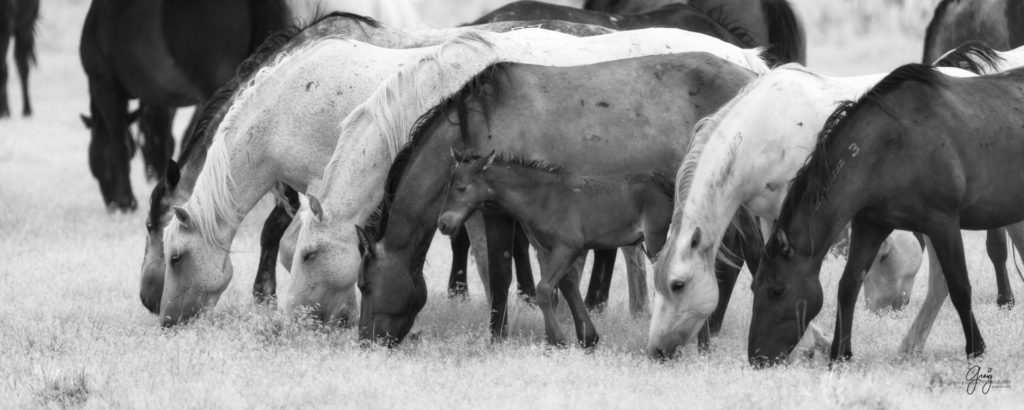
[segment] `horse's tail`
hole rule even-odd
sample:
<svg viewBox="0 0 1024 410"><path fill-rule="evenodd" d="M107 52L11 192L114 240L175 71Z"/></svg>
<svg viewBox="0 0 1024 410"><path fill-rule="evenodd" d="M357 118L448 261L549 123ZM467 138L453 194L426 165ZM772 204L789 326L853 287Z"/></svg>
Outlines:
<svg viewBox="0 0 1024 410"><path fill-rule="evenodd" d="M256 0L250 2L250 18L251 22L250 43L250 54L256 50L263 42L263 41L272 34L287 27L287 18L290 14L285 0Z"/></svg>
<svg viewBox="0 0 1024 410"><path fill-rule="evenodd" d="M806 40L803 28L793 9L787 0L762 0L762 9L768 31L768 42L770 46L769 52L775 59L774 63L798 62L806 66Z"/></svg>

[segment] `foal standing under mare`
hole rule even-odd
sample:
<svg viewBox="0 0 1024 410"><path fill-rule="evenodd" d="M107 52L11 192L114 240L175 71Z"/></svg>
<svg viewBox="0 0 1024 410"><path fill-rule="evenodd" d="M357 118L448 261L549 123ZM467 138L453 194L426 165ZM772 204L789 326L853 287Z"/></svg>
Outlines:
<svg viewBox="0 0 1024 410"><path fill-rule="evenodd" d="M537 302L544 314L548 344L565 346L565 339L554 313L556 285L566 299L574 320L579 344L584 347L594 347L599 339L579 291L579 277L571 265L588 249L616 249L621 246L632 246L644 241L649 257L661 250L672 213L672 179L656 172L602 177L578 176L561 167L540 161L530 161L519 157L499 158L493 153L486 157L465 158L453 151L453 157L458 163L450 178L445 199L437 224L442 233L449 235L455 234L470 215L486 206L515 218L535 245L547 256L542 262L542 279L537 285Z"/></svg>
<svg viewBox="0 0 1024 410"><path fill-rule="evenodd" d="M14 38L14 57L20 80L22 93L22 114L27 117L33 113L29 96L29 66L36 63L35 48L36 24L39 13L39 0L0 0L0 118L10 117L10 108L8 104L7 87L8 74L7 55L10 39Z"/></svg>
<svg viewBox="0 0 1024 410"><path fill-rule="evenodd" d="M373 83L359 90L351 89L339 96L334 90L350 86L350 78L345 76L342 68L355 63L329 62L322 53L317 60L287 63L292 71L285 81L292 81L287 89L301 89L309 85L309 91L299 94L307 103L285 105L276 109L266 109L253 103L278 104L273 99L260 99L235 108L236 99L259 69L274 66L287 56L320 41L335 39L359 40L392 48L409 48L440 43L475 29L500 32L526 26L540 26L577 34L606 33L611 31L603 28L562 22L519 22L497 23L478 27L435 30L402 30L385 27L371 19L345 13L333 13L300 30L295 27L280 32L268 39L254 55L241 64L237 75L214 96L198 116L199 121L183 149L178 162L169 165L166 177L158 181L150 196L150 208L146 224L148 235L142 269L141 297L144 305L153 313L159 313L166 270L163 245L164 227L171 218L171 208L187 201L203 168L209 148L220 130L221 122L231 110L251 109L262 114L263 123L292 125L280 127L255 127L260 131L245 145L255 149L273 147L271 142L298 139L292 144L308 148L311 154L303 157L302 162L310 164L310 173L299 178L304 181L314 181L320 177L328 159L325 155L333 151L338 139L337 124L358 104L372 93ZM267 219L262 233L260 261L253 287L253 296L258 301L273 301L276 291L276 265L280 243L282 265L289 269L294 250L283 236L293 220L291 211L298 208L298 196L293 188L285 188L284 196L289 204L278 204ZM309 106L334 106L336 110L317 110L315 116L309 116ZM281 162L300 162L297 158L282 158ZM264 165L275 164L277 156L267 160ZM299 70L306 65L314 67L312 72ZM302 118L306 120L289 123L287 118ZM374 71L386 76L389 71L381 68ZM252 84L258 90L263 82ZM234 132L244 132L248 129L238 129Z"/></svg>
<svg viewBox="0 0 1024 410"><path fill-rule="evenodd" d="M372 206L351 206L376 203L371 190L373 168L389 165L400 143L380 135L399 135L414 123L415 113L425 112L442 95L432 95L461 85L465 78L459 70L472 70L490 61L513 59L567 64L698 47L713 48L722 43L706 36L674 30L647 30L618 33L592 39L578 38L545 30L531 29L502 34L472 32L428 54L425 60L402 50L381 49L339 40L281 58L243 92L252 97L237 98L215 137L190 199L178 210L165 231L164 253L169 262L161 309L164 323L170 325L194 315L200 308L212 306L231 278L228 248L242 216L279 181L301 190L315 189L327 149L306 139L318 135L338 146L333 153L347 158L331 162L345 167L346 183L335 203L346 213L355 212L359 222L373 211ZM347 265L334 254L336 229L311 238L300 235L291 265L295 279L285 309L309 306L315 315L329 322L342 321L355 311L355 288L357 263ZM382 69L385 60L415 68L395 74L370 100L365 98L394 68ZM341 103L335 89L352 87L354 78L363 91L343 93ZM338 119L352 112L351 121L343 121L339 138ZM419 91L395 94L398 85ZM329 209L324 220L335 221L333 210ZM308 132L297 132L295 126L310 127ZM278 115L264 115L270 105ZM282 111L280 99L291 101ZM363 50L360 58L351 58L358 50ZM368 82L366 75L381 76ZM352 71L341 75L341 67ZM355 101L366 101L354 109ZM272 75L287 72L294 76ZM350 150L355 145L366 149Z"/></svg>
<svg viewBox="0 0 1024 410"><path fill-rule="evenodd" d="M500 63L480 72L473 81L422 117L411 139L391 168L379 212L361 230L372 235L360 235L363 261L359 274L359 285L362 295L360 338L394 344L406 336L426 298L422 267L434 233L447 179L454 164L448 153L452 145L462 145L475 152L494 150L561 164L577 173L595 176L650 172L673 173L686 152L688 132L695 122L729 100L754 75L747 69L706 53L684 53L613 61L581 67L562 68ZM496 340L507 336L506 306L509 278L492 274L491 334ZM515 220L499 212L484 212L489 242L492 231L507 232ZM746 63L761 73L766 69L764 63L756 57ZM546 260L545 251L540 249L539 260Z"/></svg>
<svg viewBox="0 0 1024 410"><path fill-rule="evenodd" d="M772 65L793 62L806 64L806 48L805 33L792 7L787 0L600 0L586 0L583 9L625 15L645 13L676 3L684 3L703 11L713 19L723 24L750 44L767 47L766 58Z"/></svg>
<svg viewBox="0 0 1024 410"><path fill-rule="evenodd" d="M960 229L992 229L1023 220L1024 212L1018 205L1024 198L1024 178L1019 171L1019 161L1024 155L1024 117L1019 113L1024 100L1024 70L1018 69L998 75L958 79L942 75L929 66L911 64L896 69L856 102L845 102L829 117L810 159L793 180L753 284L754 306L747 354L754 365L772 364L786 356L823 305L819 271L828 246L848 221L852 227L849 259L839 284L836 329L831 350L832 361L852 357L850 338L855 304L863 276L883 240L894 229L912 230L927 235L934 247L964 329L968 358L984 354L985 346L971 308L971 294Z"/></svg>

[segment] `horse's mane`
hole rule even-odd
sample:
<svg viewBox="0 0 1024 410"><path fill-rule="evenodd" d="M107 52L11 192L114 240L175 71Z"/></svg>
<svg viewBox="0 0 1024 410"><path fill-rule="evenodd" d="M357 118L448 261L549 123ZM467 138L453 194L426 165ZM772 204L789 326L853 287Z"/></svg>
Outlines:
<svg viewBox="0 0 1024 410"><path fill-rule="evenodd" d="M229 168L230 156L225 134L217 138L219 128L231 129L232 122L238 114L235 108L242 106L251 96L255 88L275 69L326 37L318 36L300 37L304 32L329 19L338 18L354 19L358 22L366 21L365 17L347 13L332 13L318 18L303 28L291 27L274 34L263 43L254 55L243 62L230 82L219 90L203 110L203 115L194 130L194 135L183 150L181 157L182 162L201 153L199 146L208 146L205 166L197 181L190 199L185 205L192 213L193 221L205 238L215 245L227 248L226 244L218 243L215 233L217 217L232 225L238 225L243 215L238 214L230 189L235 184Z"/></svg>
<svg viewBox="0 0 1024 410"><path fill-rule="evenodd" d="M932 19L927 26L926 30L923 60L927 58L928 51L937 34L936 32L945 16L950 5L954 3L959 3L960 0L942 0L936 8ZM929 63L929 61L924 61L925 63Z"/></svg>
<svg viewBox="0 0 1024 410"><path fill-rule="evenodd" d="M499 93L498 85L494 80L497 75L504 72L509 63L501 62L490 65L469 79L460 89L431 108L412 123L411 131L406 131L409 139L396 154L385 181L385 190L384 195L377 207L364 224L364 228L376 242L383 237L387 225L392 201L398 189L398 185L409 165L412 154L425 141L432 124L445 118L447 113L454 109L458 112L460 135L467 135L466 123L460 119L465 118L467 100L480 97L484 92L485 85L490 85L493 93ZM402 73L407 73L406 78L415 75L415 65L408 70L404 70L392 78L393 82L381 86L369 102L361 106L365 115L375 97L382 93L389 94L402 84ZM404 124L397 124L394 128L380 122L381 116L374 116L381 130L401 129ZM435 56L425 58L420 64L436 61ZM399 134L385 134L386 139L396 140ZM379 110L389 110L392 105L378 105ZM489 42L476 35L479 40L490 46ZM417 98L422 102L426 101L422 98ZM444 51L439 49L438 55ZM350 117L356 115L355 111Z"/></svg>
<svg viewBox="0 0 1024 410"><path fill-rule="evenodd" d="M968 41L942 56L939 60L935 61L932 65L936 67L951 67L963 69L979 75L997 71L1000 62L1004 61L997 51L988 46L984 42L972 40Z"/></svg>
<svg viewBox="0 0 1024 410"><path fill-rule="evenodd" d="M534 170L540 172L556 175L568 175L569 171L565 167L542 160L532 159L526 157L519 153L512 154L506 153L500 153L495 156L494 164L510 166ZM474 159L479 158L479 155L475 155L470 158Z"/></svg>
<svg viewBox="0 0 1024 410"><path fill-rule="evenodd" d="M776 227L787 226L791 221L802 198L808 195L815 195L815 200L820 202L826 199L829 184L827 182L832 172L829 154L836 138L848 125L851 117L870 103L881 104L881 98L899 88L900 85L910 82L917 82L936 87L943 85L943 79L933 67L921 64L907 64L896 69L885 77L856 101L842 101L837 108L827 119L819 135L816 145L805 163L798 171L791 183L787 196L783 203Z"/></svg>

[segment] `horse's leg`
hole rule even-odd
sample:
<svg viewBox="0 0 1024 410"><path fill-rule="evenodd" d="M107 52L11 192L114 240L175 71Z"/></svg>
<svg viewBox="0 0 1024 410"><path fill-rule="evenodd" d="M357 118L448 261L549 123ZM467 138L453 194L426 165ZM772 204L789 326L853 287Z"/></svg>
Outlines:
<svg viewBox="0 0 1024 410"><path fill-rule="evenodd" d="M1006 265L1007 257L1007 249L1006 230L1002 228L987 230L986 247L988 255L993 265L995 273L997 288L997 305L1003 308L1011 308L1014 303L1014 297L1008 279L1008 273Z"/></svg>
<svg viewBox="0 0 1024 410"><path fill-rule="evenodd" d="M579 282L580 276L578 272L573 272L572 269L566 269L564 274L558 284L559 289L566 300L571 313L573 317L578 342L582 347L587 349L595 347L599 340L599 337L587 311L584 301L580 293L579 286Z"/></svg>
<svg viewBox="0 0 1024 410"><path fill-rule="evenodd" d="M294 213L300 206L298 193L290 187L285 187L284 194L287 204L277 203L265 222L261 235L261 253L253 288L253 296L255 303L273 305L276 300L276 279L277 259L281 240L292 221Z"/></svg>
<svg viewBox="0 0 1024 410"><path fill-rule="evenodd" d="M851 337L854 313L856 302L864 277L869 270L876 256L881 245L893 229L881 227L872 223L855 218L852 222L848 260L839 284L836 326L830 355L831 361L851 359L852 355Z"/></svg>
<svg viewBox="0 0 1024 410"><path fill-rule="evenodd" d="M507 216L488 212L484 217L486 234L488 267L491 298L491 309L490 326L492 338L496 340L504 339L507 335L507 307L508 291L511 284L512 269L511 262L511 255L514 239L515 220Z"/></svg>
<svg viewBox="0 0 1024 410"><path fill-rule="evenodd" d="M537 286L537 303L542 311L545 323L546 339L550 345L565 347L565 339L555 314L556 301L555 288L560 285L562 278L569 275L576 275L576 273L569 273L571 264L577 259L581 252L562 246L553 249L548 253L542 262L541 279ZM564 295L569 299L571 293Z"/></svg>
<svg viewBox="0 0 1024 410"><path fill-rule="evenodd" d="M899 349L900 353L905 355L920 352L923 348L928 337L933 324L948 294L948 290L938 258L930 239L925 237L926 248L929 258L929 277L928 292L916 317L910 329L904 338Z"/></svg>
<svg viewBox="0 0 1024 410"><path fill-rule="evenodd" d="M148 180L161 179L164 175L167 164L172 155L174 142L172 132L173 120L176 109L160 107L149 105L142 105L139 123L144 138L143 155L146 165L146 176Z"/></svg>
<svg viewBox="0 0 1024 410"><path fill-rule="evenodd" d="M8 117L10 114L6 88L8 77L7 54L11 37L13 30L12 26L13 22L9 15L0 16L0 118ZM9 9L11 5L0 5L0 8L5 7Z"/></svg>
<svg viewBox="0 0 1024 410"><path fill-rule="evenodd" d="M950 298L960 318L964 331L966 342L965 350L968 357L972 358L982 355L985 349L985 344L973 314L971 296L971 287L967 272L958 218L954 217L943 230L941 226L935 227L934 231L927 233L932 241L948 286Z"/></svg>
<svg viewBox="0 0 1024 410"><path fill-rule="evenodd" d="M466 229L471 246L470 250L472 254L477 267L478 274L483 287L488 306L490 306L491 302L490 283L488 270L486 232L482 212L478 212L473 215L465 222L464 227Z"/></svg>
<svg viewBox="0 0 1024 410"><path fill-rule="evenodd" d="M530 303L535 299L536 293L529 253L529 240L526 236L524 230L516 223L512 254L513 258L518 287L518 295L524 300Z"/></svg>
<svg viewBox="0 0 1024 410"><path fill-rule="evenodd" d="M34 31L34 22L17 29L14 34L15 39L14 52L15 59L21 84L24 116L31 116L32 110L29 94L29 67L35 58L34 53L35 46ZM6 54L0 53L0 57Z"/></svg>
<svg viewBox="0 0 1024 410"><path fill-rule="evenodd" d="M626 267L627 281L629 296L629 306L631 317L636 318L648 310L649 303L646 276L645 256L643 251L637 246L629 246L620 248L623 254Z"/></svg>
<svg viewBox="0 0 1024 410"><path fill-rule="evenodd" d="M466 272L468 260L468 253L470 245L469 239L469 235L464 226L462 226L455 235L451 236L452 261L448 286L448 297L464 299L468 298L468 285Z"/></svg>
<svg viewBox="0 0 1024 410"><path fill-rule="evenodd" d="M101 128L96 134L102 133L100 145L94 140L90 146L90 151L95 150L106 151L101 155L103 164L89 164L93 166L106 168L100 171L107 183L101 182L101 189L106 186L105 200L109 213L118 210L125 212L134 211L137 207L137 202L132 191L130 179L131 158L136 147L128 128L128 98L125 90L112 79L105 75L95 79L90 79L90 94L94 125Z"/></svg>
<svg viewBox="0 0 1024 410"><path fill-rule="evenodd" d="M610 283L612 278L617 249L593 250L594 259L591 276L586 297L584 303L587 309L599 312L603 310L608 300L609 295Z"/></svg>

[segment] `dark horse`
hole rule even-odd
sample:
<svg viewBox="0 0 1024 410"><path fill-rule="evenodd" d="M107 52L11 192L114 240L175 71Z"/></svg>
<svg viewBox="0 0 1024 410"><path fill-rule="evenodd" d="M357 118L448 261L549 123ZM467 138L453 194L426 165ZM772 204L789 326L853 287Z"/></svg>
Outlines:
<svg viewBox="0 0 1024 410"><path fill-rule="evenodd" d="M922 63L933 63L946 52L969 42L979 42L998 51L1006 51L1024 45L1024 2L1011 0L993 1L969 0L943 0L937 7L927 28ZM1014 303L1014 295L1010 286L1006 267L1007 257L1007 235L1005 229L993 229L988 231L986 245L989 256L994 266L998 287L997 304L1002 307L1012 307Z"/></svg>
<svg viewBox="0 0 1024 410"><path fill-rule="evenodd" d="M985 346L971 309L971 291L963 250L960 229L991 229L1024 220L1024 176L1020 172L1020 159L1024 157L1024 117L1020 112L1024 99L1024 70L1014 70L999 75L959 79L943 76L929 66L913 64L896 69L856 102L845 102L829 117L807 162L793 180L753 284L754 305L747 352L753 365L771 364L787 356L821 308L823 299L819 273L825 253L847 221L852 227L849 258L839 284L836 328L830 356L833 360L850 358L853 312L862 281L884 238L895 229L910 230L927 235L933 244L966 336L966 353L970 358L983 354Z"/></svg>
<svg viewBox="0 0 1024 410"><path fill-rule="evenodd" d="M271 33L284 27L288 12L283 0L252 1L248 0L229 0L213 2L202 0L148 1L116 0L97 0L92 3L85 21L80 44L80 57L89 81L92 138L89 150L90 169L99 182L104 202L110 210L133 211L137 205L129 181L130 160L135 149L135 142L128 131L127 104L129 99L139 99L144 112L140 122L150 133L146 137L144 156L157 177L162 177L174 144L170 129L174 108L200 104L231 79L237 66Z"/></svg>
<svg viewBox="0 0 1024 410"><path fill-rule="evenodd" d="M8 117L10 113L7 94L8 69L6 59L10 38L14 38L14 56L22 88L23 116L31 116L32 110L29 95L29 65L35 63L35 39L36 23L39 13L39 0L0 0L0 118Z"/></svg>
<svg viewBox="0 0 1024 410"><path fill-rule="evenodd" d="M726 23L725 26L741 29L748 41L754 44L767 47L767 57L769 61L778 64L793 62L806 64L806 44L804 31L792 7L787 0L590 0L586 0L583 9L624 15L646 13L673 3L685 3L703 11L717 21Z"/></svg>
<svg viewBox="0 0 1024 410"><path fill-rule="evenodd" d="M453 144L477 152L501 151L561 164L575 172L596 175L649 172L674 173L685 154L689 132L696 121L713 112L738 92L753 76L752 72L705 53L685 53L628 59L578 67L559 68L516 64L500 64L485 70L460 91L421 118L411 140L391 167L381 208L360 232L362 260L358 283L361 293L360 339L398 343L405 337L427 298L422 272L426 252L434 235L448 177L454 164L449 152ZM507 335L506 304L511 275L491 274L492 303L490 325L493 338L500 339ZM490 254L510 247L511 236L514 220L498 210L483 210ZM498 257L488 257L490 272L509 272L508 261Z"/></svg>

